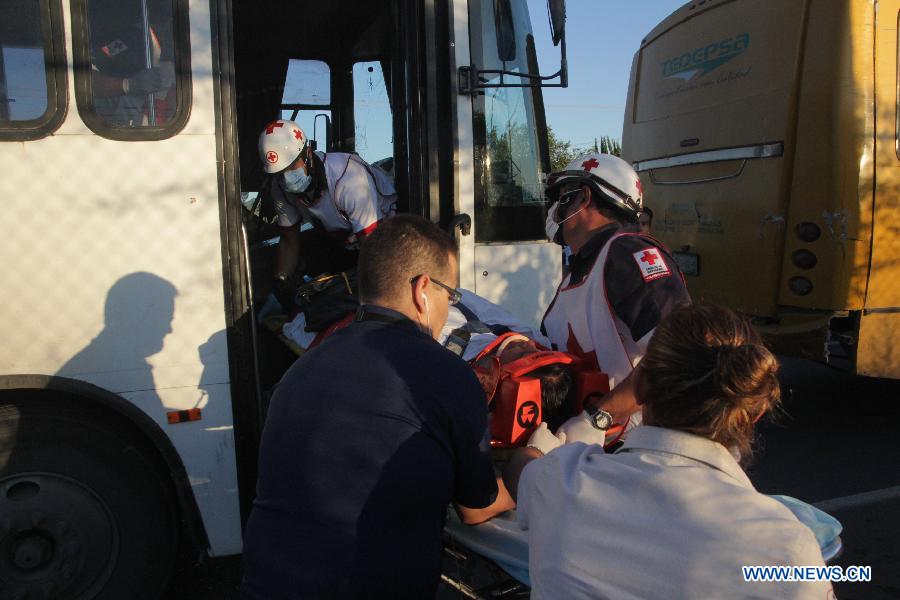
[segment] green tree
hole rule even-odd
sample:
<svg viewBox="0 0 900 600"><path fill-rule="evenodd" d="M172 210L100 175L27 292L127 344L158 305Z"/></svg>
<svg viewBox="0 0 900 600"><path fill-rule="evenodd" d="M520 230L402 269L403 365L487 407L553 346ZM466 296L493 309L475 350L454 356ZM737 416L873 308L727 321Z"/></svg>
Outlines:
<svg viewBox="0 0 900 600"><path fill-rule="evenodd" d="M548 125L548 140L551 168L551 172L555 172L564 170L567 164L579 156L585 153L585 149L574 147L570 141L563 140L557 136L553 130Z"/></svg>
<svg viewBox="0 0 900 600"><path fill-rule="evenodd" d="M621 146L620 141L609 136L602 136L600 139L600 152L617 156L621 156Z"/></svg>
<svg viewBox="0 0 900 600"><path fill-rule="evenodd" d="M571 142L558 137L550 127L548 127L548 141L550 156L551 172L563 171L569 162L589 152L599 152L621 156L621 144L619 140L608 136L602 136L594 139L594 143L586 148L575 147Z"/></svg>

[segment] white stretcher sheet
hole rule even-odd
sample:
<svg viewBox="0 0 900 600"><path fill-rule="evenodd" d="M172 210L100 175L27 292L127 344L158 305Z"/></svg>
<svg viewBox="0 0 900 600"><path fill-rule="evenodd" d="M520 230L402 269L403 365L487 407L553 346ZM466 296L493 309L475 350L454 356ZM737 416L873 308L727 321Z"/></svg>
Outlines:
<svg viewBox="0 0 900 600"><path fill-rule="evenodd" d="M527 532L519 528L515 509L477 526L469 526L462 523L454 511L449 510L445 531L454 542L472 551L493 561L518 581L530 587L530 580L528 570L528 551ZM836 557L841 548L840 534L843 528L839 521L830 515L809 504L789 496L773 495L771 497L786 505L798 519L812 530L822 550L826 563Z"/></svg>

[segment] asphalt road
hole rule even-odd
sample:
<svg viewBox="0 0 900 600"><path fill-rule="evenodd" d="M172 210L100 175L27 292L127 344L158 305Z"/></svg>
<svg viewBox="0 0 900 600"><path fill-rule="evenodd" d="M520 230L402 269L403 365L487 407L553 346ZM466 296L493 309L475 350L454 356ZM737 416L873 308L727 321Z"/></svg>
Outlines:
<svg viewBox="0 0 900 600"><path fill-rule="evenodd" d="M800 359L784 359L781 373L785 410L775 423L762 425L756 456L748 474L761 492L789 495L821 506L843 523L844 552L833 564L871 566L873 581L868 583L837 583L834 588L838 597L850 599L900 599L900 425L900 382L853 377ZM229 557L179 571L167 600L216 600L236 598L240 572L240 557ZM441 599L454 596L443 589Z"/></svg>
<svg viewBox="0 0 900 600"><path fill-rule="evenodd" d="M778 423L765 425L761 431L761 442L755 463L748 471L759 491L789 495L816 504L840 520L843 526L844 551L834 564L872 566L872 581L868 583L837 583L835 589L838 598L861 599L900 598L900 382L849 376L810 362L797 359L783 359L781 379L784 396L785 414Z"/></svg>

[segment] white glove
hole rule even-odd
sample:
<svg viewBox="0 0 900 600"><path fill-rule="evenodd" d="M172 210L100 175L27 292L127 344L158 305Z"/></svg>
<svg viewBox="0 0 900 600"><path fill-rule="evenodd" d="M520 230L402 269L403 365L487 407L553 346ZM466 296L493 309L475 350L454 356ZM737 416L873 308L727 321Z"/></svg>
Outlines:
<svg viewBox="0 0 900 600"><path fill-rule="evenodd" d="M571 418L564 423L558 428L557 435L563 435L565 440L569 443L576 442L582 442L588 444L598 444L602 446L605 442L605 432L594 427L591 417L586 412L582 411L579 415Z"/></svg>
<svg viewBox="0 0 900 600"><path fill-rule="evenodd" d="M531 447L536 449L545 455L554 449L560 446L566 442L566 436L563 432L555 434L549 430L546 422L542 422L530 437L527 443L527 447Z"/></svg>

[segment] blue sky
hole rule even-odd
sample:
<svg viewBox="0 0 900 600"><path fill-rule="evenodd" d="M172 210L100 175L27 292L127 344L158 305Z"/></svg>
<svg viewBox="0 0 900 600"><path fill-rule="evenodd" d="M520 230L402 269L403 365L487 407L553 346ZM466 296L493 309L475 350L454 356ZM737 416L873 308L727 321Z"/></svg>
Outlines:
<svg viewBox="0 0 900 600"><path fill-rule="evenodd" d="M593 144L594 138L606 135L621 139L623 117L632 58L644 36L663 19L684 4L684 0L567 0L567 34L569 73L569 88L545 88L543 92L548 124L561 139L572 142L575 147L583 148ZM380 66L373 62L374 73L364 69L354 69L354 85L356 89L356 149L365 160L374 161L391 155L390 139L391 119ZM558 71L560 58L559 49L551 44L546 0L527 0L542 75ZM312 128L312 115L299 115L298 120L303 128Z"/></svg>
<svg viewBox="0 0 900 600"><path fill-rule="evenodd" d="M686 0L567 0L567 20L566 33L569 70L569 88L545 88L544 99L548 124L561 139L569 141L578 147L592 146L594 137L609 135L620 140L632 58L644 36L663 19L684 4ZM545 0L528 0L541 70L546 73L555 72L559 66L559 48L551 45Z"/></svg>

